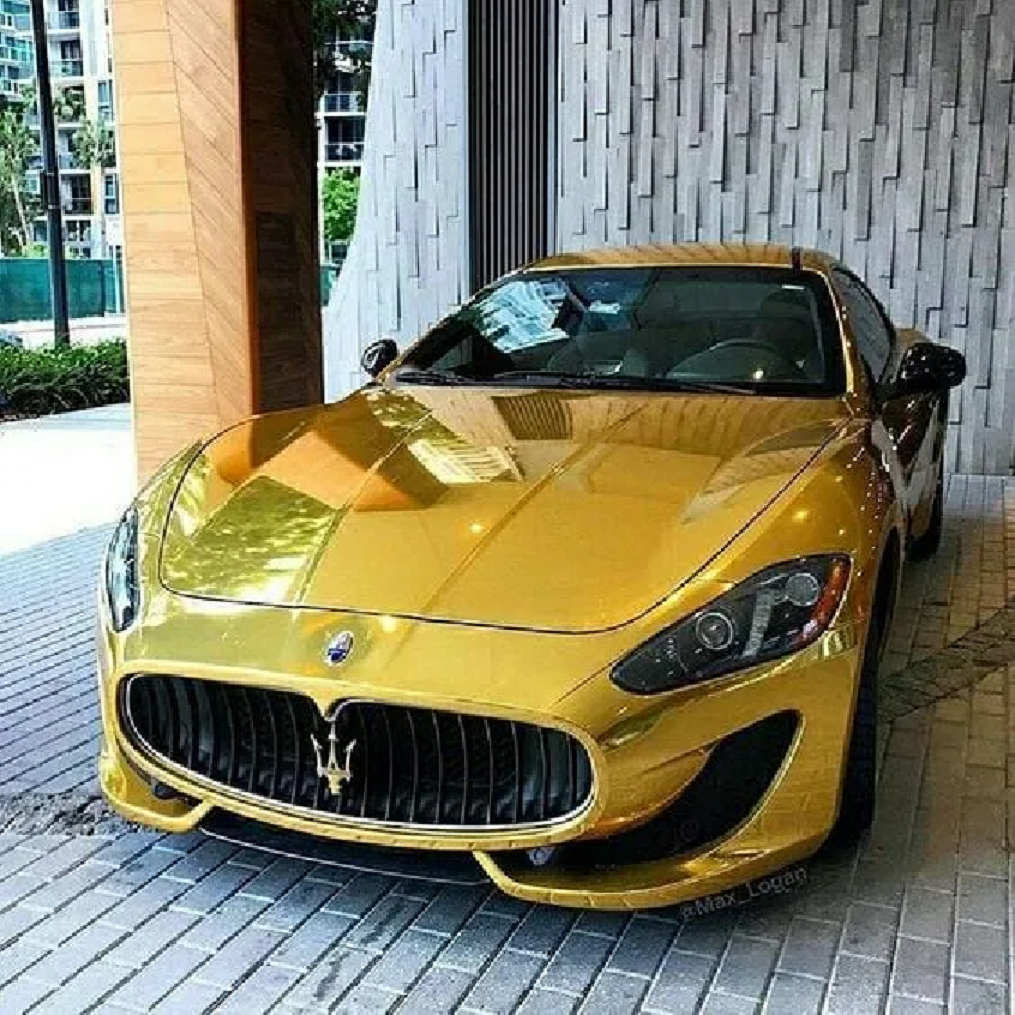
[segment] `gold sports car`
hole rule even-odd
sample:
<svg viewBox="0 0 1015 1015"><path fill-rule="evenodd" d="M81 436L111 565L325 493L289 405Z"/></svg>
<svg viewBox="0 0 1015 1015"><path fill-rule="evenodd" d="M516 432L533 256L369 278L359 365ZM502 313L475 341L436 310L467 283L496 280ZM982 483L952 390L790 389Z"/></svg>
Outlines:
<svg viewBox="0 0 1015 1015"><path fill-rule="evenodd" d="M830 836L852 836L870 824L875 794L876 674L902 568L909 554L933 552L941 534L943 449L949 390L965 377L962 355L892 324L866 285L840 263L819 253L773 246L687 246L601 251L549 258L498 280L400 354L389 339L368 347L363 366L375 379L343 402L252 418L182 452L147 485L115 529L100 581L101 788L127 818L166 831L260 828L298 842L342 840L361 857L425 849L434 860L477 863L504 892L536 902L603 908L655 907L726 890L811 855Z"/></svg>

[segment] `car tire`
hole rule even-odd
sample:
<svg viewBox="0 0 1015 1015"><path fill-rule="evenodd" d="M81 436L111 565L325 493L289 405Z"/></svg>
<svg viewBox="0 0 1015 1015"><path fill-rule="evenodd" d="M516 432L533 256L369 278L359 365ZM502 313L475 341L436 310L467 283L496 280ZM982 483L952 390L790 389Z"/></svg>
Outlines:
<svg viewBox="0 0 1015 1015"><path fill-rule="evenodd" d="M935 554L940 546L943 529L944 499L944 469L942 457L938 464L938 471L930 520L928 527L924 534L913 541L910 546L909 555L911 559L926 559Z"/></svg>
<svg viewBox="0 0 1015 1015"><path fill-rule="evenodd" d="M874 817L877 775L877 677L890 620L892 597L891 570L883 572L884 579L880 582L865 647L848 751L842 784L839 815L829 839L830 844L837 845L852 842L870 827Z"/></svg>

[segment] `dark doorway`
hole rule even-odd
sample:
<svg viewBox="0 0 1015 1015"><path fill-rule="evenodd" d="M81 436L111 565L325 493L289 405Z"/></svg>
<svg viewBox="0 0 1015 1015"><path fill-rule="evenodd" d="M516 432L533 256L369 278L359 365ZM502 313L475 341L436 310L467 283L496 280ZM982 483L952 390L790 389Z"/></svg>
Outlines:
<svg viewBox="0 0 1015 1015"><path fill-rule="evenodd" d="M471 277L473 291L506 272L550 252L553 240L553 188L556 142L556 114L555 93L558 22L558 0L474 0L469 5L468 33L469 157Z"/></svg>

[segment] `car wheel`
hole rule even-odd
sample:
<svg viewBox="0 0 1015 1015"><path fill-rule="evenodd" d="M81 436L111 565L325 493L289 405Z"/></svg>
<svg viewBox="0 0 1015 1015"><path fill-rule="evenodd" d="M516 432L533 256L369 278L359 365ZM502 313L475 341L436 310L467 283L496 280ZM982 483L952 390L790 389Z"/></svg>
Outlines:
<svg viewBox="0 0 1015 1015"><path fill-rule="evenodd" d="M909 554L912 559L922 559L932 556L938 549L942 538L944 505L944 469L942 458L938 465L938 472L930 520L926 532L911 543Z"/></svg>
<svg viewBox="0 0 1015 1015"><path fill-rule="evenodd" d="M866 644L841 792L840 813L829 840L834 845L853 841L871 825L874 817L877 771L877 677L890 620L892 595L891 570L886 570L879 587Z"/></svg>

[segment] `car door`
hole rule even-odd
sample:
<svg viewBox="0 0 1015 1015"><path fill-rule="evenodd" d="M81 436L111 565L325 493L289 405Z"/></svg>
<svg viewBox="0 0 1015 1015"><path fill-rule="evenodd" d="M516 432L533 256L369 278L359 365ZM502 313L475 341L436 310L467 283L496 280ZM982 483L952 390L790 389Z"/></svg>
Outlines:
<svg viewBox="0 0 1015 1015"><path fill-rule="evenodd" d="M843 267L833 270L833 282L854 335L858 351L874 393L874 410L878 422L882 424L901 472L903 502L910 517L925 498L933 495L936 482L937 459L940 452L937 440L938 427L934 425L935 417L941 410L941 397L937 395L893 397L891 391L898 365L913 333L907 333L900 339L883 307L864 282Z"/></svg>

